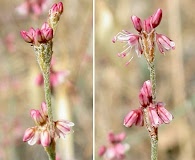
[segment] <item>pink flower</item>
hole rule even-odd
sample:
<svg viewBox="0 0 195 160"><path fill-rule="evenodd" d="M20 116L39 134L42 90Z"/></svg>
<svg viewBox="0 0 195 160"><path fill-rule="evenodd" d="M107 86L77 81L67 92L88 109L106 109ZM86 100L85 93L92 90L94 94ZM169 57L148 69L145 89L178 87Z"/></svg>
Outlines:
<svg viewBox="0 0 195 160"><path fill-rule="evenodd" d="M161 124L163 124L163 122L160 117L159 117L157 113L157 109L155 107L151 106L152 107L148 107L148 110L150 122L152 126L157 127Z"/></svg>
<svg viewBox="0 0 195 160"><path fill-rule="evenodd" d="M33 127L31 128L26 129L26 130L23 137L23 141L25 142L30 140L30 138L31 140L33 136L34 137L36 129L36 128Z"/></svg>
<svg viewBox="0 0 195 160"><path fill-rule="evenodd" d="M37 127L30 127L32 128L28 128L25 132L23 137L23 141L26 142L28 142L29 145L33 145L37 143L38 145L40 142L40 132L39 132Z"/></svg>
<svg viewBox="0 0 195 160"><path fill-rule="evenodd" d="M129 54L131 49L134 47L138 57L140 57L143 52L142 48L139 41L140 36L138 35L133 34L123 30L123 31L118 33L113 39L114 40L112 40L114 44L117 41L124 43L126 43L125 46L127 46L125 50L120 53L118 53L118 56L123 58L124 57L128 54ZM129 61L125 64L128 64L130 62L133 57L131 57Z"/></svg>
<svg viewBox="0 0 195 160"><path fill-rule="evenodd" d="M59 120L55 122L55 129L56 137L57 137L61 138L59 137L65 138L66 135L72 132L72 129L71 129L74 125L74 123L72 122L67 121L63 120Z"/></svg>
<svg viewBox="0 0 195 160"><path fill-rule="evenodd" d="M170 122L173 118L172 114L167 111L164 106L166 105L162 102L158 102L156 105L157 110L158 114L161 119L165 124L170 123Z"/></svg>
<svg viewBox="0 0 195 160"><path fill-rule="evenodd" d="M142 126L144 125L143 114L141 108L135 110L133 110L128 113L125 117L124 121L124 125L127 127L131 127L134 123L136 126Z"/></svg>
<svg viewBox="0 0 195 160"><path fill-rule="evenodd" d="M162 102L158 102L154 107L154 105L150 107L149 108L149 115L150 121L152 125L152 126L157 127L162 124L165 123L165 124L170 123L170 122L173 118L172 114L170 113L164 108L165 104Z"/></svg>
<svg viewBox="0 0 195 160"><path fill-rule="evenodd" d="M159 51L163 54L165 54L165 51L168 51L172 49L175 49L175 43L167 37L161 34L157 34L156 32L156 40L158 47Z"/></svg>

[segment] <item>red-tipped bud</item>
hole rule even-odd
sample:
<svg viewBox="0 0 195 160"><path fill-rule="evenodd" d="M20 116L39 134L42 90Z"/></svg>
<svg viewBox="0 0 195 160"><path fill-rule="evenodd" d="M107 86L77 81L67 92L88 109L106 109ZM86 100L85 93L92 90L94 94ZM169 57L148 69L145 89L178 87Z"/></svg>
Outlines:
<svg viewBox="0 0 195 160"><path fill-rule="evenodd" d="M143 114L141 109L136 109L138 110L133 110L127 114L124 120L124 124L126 127L130 127L134 124L138 126L143 126L144 123L143 118Z"/></svg>
<svg viewBox="0 0 195 160"><path fill-rule="evenodd" d="M163 10L159 9L155 12L157 13L154 13L153 17L152 15L152 21L151 24L152 22L152 27L155 28L160 24L162 17L162 11Z"/></svg>
<svg viewBox="0 0 195 160"><path fill-rule="evenodd" d="M43 130L45 131L42 131L40 137L41 145L44 147L49 146L51 142L51 138L49 132L47 130Z"/></svg>
<svg viewBox="0 0 195 160"><path fill-rule="evenodd" d="M28 43L32 43L33 41L33 36L27 32L25 31L20 31L21 36L24 40L24 41Z"/></svg>
<svg viewBox="0 0 195 160"><path fill-rule="evenodd" d="M133 23L135 29L139 32L143 31L142 30L142 22L140 18L136 16L132 16L131 19Z"/></svg>
<svg viewBox="0 0 195 160"><path fill-rule="evenodd" d="M170 123L170 122L173 118L172 114L167 111L164 106L166 105L162 102L158 102L156 105L157 110L158 114L161 119L165 124Z"/></svg>

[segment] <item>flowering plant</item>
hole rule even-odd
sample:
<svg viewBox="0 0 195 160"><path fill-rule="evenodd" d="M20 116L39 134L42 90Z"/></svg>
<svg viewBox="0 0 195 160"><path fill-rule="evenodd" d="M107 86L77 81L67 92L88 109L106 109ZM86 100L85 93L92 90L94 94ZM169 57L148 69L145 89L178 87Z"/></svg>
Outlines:
<svg viewBox="0 0 195 160"><path fill-rule="evenodd" d="M32 145L37 144L41 144L45 149L47 153L50 160L55 160L56 156L55 147L56 139L61 137L65 138L65 135L71 132L74 123L70 122L66 120L61 120L53 121L53 113L51 103L51 89L52 83L56 82L57 78L59 79L60 74L54 74L53 70L51 70L51 62L53 51L52 49L53 45L53 39L57 25L60 19L60 17L63 12L63 2L53 4L49 12L48 20L42 25L41 29L35 29L32 27L27 31L21 31L20 33L25 42L29 43L33 46L35 53L42 75L44 84L45 100L41 105L41 109L39 110L32 109L30 112L31 117L32 117L36 124L36 126L27 129L24 134L23 139L24 142L28 142L28 144Z"/></svg>
<svg viewBox="0 0 195 160"><path fill-rule="evenodd" d="M143 54L147 62L150 73L150 80L145 81L140 91L139 96L140 108L130 111L125 117L124 122L125 127L131 127L133 124L137 126L145 126L149 133L151 141L151 160L158 160L158 128L161 124L165 123L166 124L170 122L173 118L172 114L168 112L165 108L165 104L162 102L156 102L156 78L154 61L155 59L155 50L156 44L159 50L163 55L165 52L175 48L175 43L165 35L156 33L156 27L160 24L162 17L162 10L158 9L153 15L143 21L137 16L132 16L131 19L133 23L135 29L137 30L138 34L134 34L127 31L123 31L118 33L112 40L114 43L118 41L126 44L127 48L117 55L120 57L124 57L128 55L134 46L135 50L139 58ZM128 65L132 59L132 56L129 61L125 64Z"/></svg>

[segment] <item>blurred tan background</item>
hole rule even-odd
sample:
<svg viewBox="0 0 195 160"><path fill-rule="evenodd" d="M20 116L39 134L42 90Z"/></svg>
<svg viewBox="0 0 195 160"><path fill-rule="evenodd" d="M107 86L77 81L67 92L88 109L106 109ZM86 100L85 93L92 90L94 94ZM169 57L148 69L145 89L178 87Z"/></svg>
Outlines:
<svg viewBox="0 0 195 160"><path fill-rule="evenodd" d="M195 18L194 1L190 0L186 1L170 0L161 1L157 0L125 0L121 1L113 0L96 0L95 46L95 60L96 64L95 77L95 96L96 100L95 113L96 135L95 139L96 159L100 159L97 154L99 147L103 145L107 145L107 135L110 130L115 133L119 133L123 131L127 133L127 137L125 141L130 145L130 149L127 153L127 159L142 160L146 160L150 159L150 142L148 134L144 127L140 127L125 128L123 125L123 120L126 114L131 110L139 107L138 95L141 87L144 81L149 79L149 73L144 57L138 58L132 49L133 60L127 67L125 64L131 56L121 59L116 54L124 49L120 43L112 44L112 38L123 29L133 33L136 33L130 18L133 14L143 19L152 15L158 8L162 8L163 12L163 17L160 25L156 28L156 32L164 34L171 38L176 44L176 49L163 56L156 48L156 62L157 84L157 100L162 101L166 103L166 107L174 116L174 120L168 125L164 125L159 128L159 159L164 160L195 160L195 141L193 137L195 133L195 127L194 123L195 119L195 78L194 73L195 67L194 63L195 59L195 53L194 55L195 45L194 31L195 25Z"/></svg>
<svg viewBox="0 0 195 160"><path fill-rule="evenodd" d="M40 73L32 47L28 44L24 42L19 33L22 30L27 30L31 27L38 28L47 20L48 11L52 4L60 1L51 1L46 5L46 9L40 16L36 16L32 13L26 16L19 14L15 9L22 4L25 0L1 0L0 3L0 74L0 99L1 105L0 120L1 124L0 129L0 160L25 160L29 159L33 160L38 159L46 160L47 156L43 148L39 145L30 146L26 143L22 142L22 137L24 132L27 128L35 125L29 114L30 109L39 109L42 101L44 101L43 87L35 85L35 78ZM75 122L74 135L68 135L65 141L61 139L57 141L57 154L61 160L65 159L70 160L92 159L92 71L92 22L92 0L64 0L64 12L61 17L54 39L53 55L55 62L53 67L55 71L60 71L69 70L70 74L63 83L54 88L52 99L52 105L55 110L55 114L54 119L57 120L59 116L59 111L63 116L62 118ZM65 148L66 143L70 143L70 149ZM63 108L61 111L59 108Z"/></svg>

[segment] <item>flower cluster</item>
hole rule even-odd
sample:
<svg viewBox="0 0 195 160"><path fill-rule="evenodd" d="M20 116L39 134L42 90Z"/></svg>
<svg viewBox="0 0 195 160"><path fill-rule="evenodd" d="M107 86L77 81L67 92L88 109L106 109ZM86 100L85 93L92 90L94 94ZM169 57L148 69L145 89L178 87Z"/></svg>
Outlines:
<svg viewBox="0 0 195 160"><path fill-rule="evenodd" d="M41 105L41 109L39 110L32 109L30 112L30 114L33 120L35 121L36 125L36 126L28 128L25 132L23 137L23 141L26 142L28 142L29 145L40 144L45 147L50 145L51 141L61 137L63 138L72 131L71 129L74 125L74 123L64 120L62 120L54 121L54 136L51 135L48 122L48 113L47 108L45 103L43 102Z"/></svg>
<svg viewBox="0 0 195 160"><path fill-rule="evenodd" d="M139 58L140 57L142 53L146 54L150 54L149 51L153 52L154 51L155 43L155 41L157 45L159 50L164 55L166 50L167 51L175 48L175 43L167 37L166 36L161 34L155 33L155 28L160 24L162 17L162 10L158 9L153 15L143 21L138 17L136 16L132 16L131 19L133 23L134 27L138 32L138 35L123 30L123 31L118 33L113 39L113 44L117 41L124 43L126 43L126 49L120 53L118 53L119 58L120 57L124 57L129 53L130 53L131 48L135 47L134 48ZM153 57L152 56L149 61L153 61ZM132 58L131 59L125 64L129 64ZM149 52L147 53L143 53L145 52Z"/></svg>
<svg viewBox="0 0 195 160"><path fill-rule="evenodd" d="M53 36L53 30L46 21L42 26L41 29L37 28L39 29L35 29L31 27L29 30L30 31L21 31L20 33L25 42L30 43L34 44L32 45L37 45L41 43L46 43L51 40L52 40Z"/></svg>
<svg viewBox="0 0 195 160"><path fill-rule="evenodd" d="M162 102L158 102L156 103L152 101L152 89L150 81L149 80L145 82L144 83L140 91L139 96L140 107L137 109L130 111L126 116L124 120L124 124L126 127L130 127L134 124L138 126L143 126L144 124L143 111L145 108L148 112L150 123L152 126L157 127L161 124L165 123L166 124L170 122L173 118L172 114L168 112L165 108L165 104Z"/></svg>
<svg viewBox="0 0 195 160"><path fill-rule="evenodd" d="M101 146L99 149L98 154L100 157L104 156L102 157L106 160L123 160L125 157L125 152L129 149L129 145L127 144L122 144L122 141L125 139L126 135L125 133L116 134L116 136L114 133L110 132L108 135L109 146L108 147L104 146Z"/></svg>

